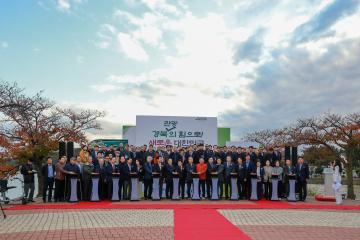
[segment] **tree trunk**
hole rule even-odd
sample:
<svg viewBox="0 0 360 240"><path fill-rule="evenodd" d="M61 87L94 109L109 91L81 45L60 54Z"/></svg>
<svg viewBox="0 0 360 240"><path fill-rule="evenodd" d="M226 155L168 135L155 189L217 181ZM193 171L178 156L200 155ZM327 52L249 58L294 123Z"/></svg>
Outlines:
<svg viewBox="0 0 360 240"><path fill-rule="evenodd" d="M346 169L347 183L347 198L350 199L355 199L354 189L353 180L353 167L354 149L349 149L346 151L347 159L347 164L345 164Z"/></svg>

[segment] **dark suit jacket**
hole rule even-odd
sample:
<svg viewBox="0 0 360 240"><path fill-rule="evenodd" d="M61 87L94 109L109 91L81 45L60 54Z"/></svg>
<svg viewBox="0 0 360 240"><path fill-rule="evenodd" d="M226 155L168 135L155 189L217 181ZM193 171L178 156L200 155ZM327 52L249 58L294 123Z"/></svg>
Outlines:
<svg viewBox="0 0 360 240"><path fill-rule="evenodd" d="M146 164L145 162L143 167L144 171L144 180L152 180L153 176L152 177L153 168L151 164L151 163L146 162Z"/></svg>
<svg viewBox="0 0 360 240"><path fill-rule="evenodd" d="M175 166L177 166L177 162L180 160L182 160L182 157L179 152L171 152L171 155L170 153L169 158L173 159L172 160L172 164Z"/></svg>
<svg viewBox="0 0 360 240"><path fill-rule="evenodd" d="M132 165L131 164L129 168L129 165L126 163L122 164L121 163L120 170L120 180L130 180L131 178L131 177L130 173L134 171L134 166Z"/></svg>
<svg viewBox="0 0 360 240"><path fill-rule="evenodd" d="M263 167L260 167L260 174L261 180L262 182L265 174L265 171ZM257 167L255 166L252 171L252 173L257 173Z"/></svg>
<svg viewBox="0 0 360 240"><path fill-rule="evenodd" d="M112 178L112 173L117 173L119 169L118 168L115 164L114 166L114 170L111 164L107 164L105 167L105 170L108 181L110 181Z"/></svg>
<svg viewBox="0 0 360 240"><path fill-rule="evenodd" d="M173 172L177 169L172 165L166 164L165 167L165 175L166 181L171 181L173 178Z"/></svg>
<svg viewBox="0 0 360 240"><path fill-rule="evenodd" d="M192 177L192 172L196 172L196 165L193 163L192 165L188 164L186 166L186 171L187 175L186 176L186 180L190 182L190 180L191 182L193 178Z"/></svg>
<svg viewBox="0 0 360 240"><path fill-rule="evenodd" d="M184 166L182 166L182 170L179 166L176 166L176 170L179 174L179 181L183 182L185 181L187 176L186 167Z"/></svg>
<svg viewBox="0 0 360 240"><path fill-rule="evenodd" d="M309 168L307 164L306 163L302 164L301 169L300 170L300 166L298 163L295 167L295 173L298 181L305 182L306 182L306 181L309 177Z"/></svg>
<svg viewBox="0 0 360 240"><path fill-rule="evenodd" d="M206 150L204 155L205 159L204 159L207 164L209 158L211 157L214 158L215 154L214 155L214 151L209 149L210 150Z"/></svg>
<svg viewBox="0 0 360 240"><path fill-rule="evenodd" d="M146 158L149 156L150 156L154 159L156 155L156 151L154 150L150 151L148 151L144 152L144 158L146 162Z"/></svg>
<svg viewBox="0 0 360 240"><path fill-rule="evenodd" d="M293 166L287 167L289 166L284 166L283 169L284 178L283 178L285 183L286 182L289 180L288 177L289 174L294 174L295 172L295 171Z"/></svg>
<svg viewBox="0 0 360 240"><path fill-rule="evenodd" d="M225 162L224 164L223 162L224 168L224 175L226 179L226 180L230 180L231 176L231 173L234 172L234 164L232 162L228 165L230 166L227 166L227 162Z"/></svg>
<svg viewBox="0 0 360 240"><path fill-rule="evenodd" d="M91 153L93 164L97 166L99 165L97 154L98 153L101 151L95 152L95 151L94 149Z"/></svg>
<svg viewBox="0 0 360 240"><path fill-rule="evenodd" d="M223 182L224 180L224 170L225 172L224 165L222 164L218 164L220 165L217 165L216 171L218 174L218 180L219 182Z"/></svg>
<svg viewBox="0 0 360 240"><path fill-rule="evenodd" d="M235 166L235 172L237 173L238 179L238 180L243 181L245 177L245 169L243 165L244 164L238 164L236 165Z"/></svg>
<svg viewBox="0 0 360 240"><path fill-rule="evenodd" d="M193 162L195 165L199 163L199 159L202 157L203 158L205 158L205 151L201 149L199 150L198 150L195 152L194 153L193 160L195 161Z"/></svg>
<svg viewBox="0 0 360 240"><path fill-rule="evenodd" d="M193 159L195 154L194 150L191 154L188 150L185 154L185 160L184 164L187 164L188 163L188 159L189 157L193 157Z"/></svg>
<svg viewBox="0 0 360 240"><path fill-rule="evenodd" d="M265 160L269 160L272 166L276 165L275 164L276 159L277 160L281 160L279 159L280 155L276 155L275 152L270 152L265 156Z"/></svg>
<svg viewBox="0 0 360 240"><path fill-rule="evenodd" d="M164 178L166 174L165 164L164 166L164 164L159 162L159 163L153 165L153 172L160 173L160 180Z"/></svg>
<svg viewBox="0 0 360 240"><path fill-rule="evenodd" d="M25 164L21 166L21 171L20 171L24 178L24 183L34 183L34 175L33 173L29 173L29 171L35 170L34 169L33 165Z"/></svg>
<svg viewBox="0 0 360 240"><path fill-rule="evenodd" d="M244 171L245 175L245 178L248 180L250 180L251 176L252 175L250 175L255 167L255 165L250 159L249 165L248 163L248 167L246 167L246 161L243 162Z"/></svg>
<svg viewBox="0 0 360 240"><path fill-rule="evenodd" d="M92 180L91 179L91 173L95 172L95 168L93 164L89 165L85 165L83 166L83 170L82 179L84 182Z"/></svg>
<svg viewBox="0 0 360 240"><path fill-rule="evenodd" d="M46 165L43 165L41 171L44 181L47 181L48 173L48 164L44 164ZM52 163L53 177L55 177L55 165L53 164Z"/></svg>
<svg viewBox="0 0 360 240"><path fill-rule="evenodd" d="M68 163L67 163L64 168L64 170L71 172L69 171L71 171L77 174L80 174L80 170L78 166L79 165Z"/></svg>
<svg viewBox="0 0 360 240"><path fill-rule="evenodd" d="M206 178L207 180L211 180L211 174L212 172L216 172L217 170L217 165L215 163L209 164L211 163L207 163L207 174L206 172L207 177Z"/></svg>
<svg viewBox="0 0 360 240"><path fill-rule="evenodd" d="M99 173L100 182L105 182L107 177L106 171L106 167L104 164L102 167L99 165L94 165L94 172Z"/></svg>

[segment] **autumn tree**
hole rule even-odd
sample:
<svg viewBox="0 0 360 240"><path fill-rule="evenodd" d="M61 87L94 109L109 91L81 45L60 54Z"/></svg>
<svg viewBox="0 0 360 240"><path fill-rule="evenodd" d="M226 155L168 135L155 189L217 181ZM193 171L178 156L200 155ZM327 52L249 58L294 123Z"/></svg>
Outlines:
<svg viewBox="0 0 360 240"><path fill-rule="evenodd" d="M298 119L297 122L284 128L272 131L271 139L278 144L282 143L283 146L288 145L297 146L301 145L318 146L323 146L333 153L337 159L342 159L341 156L344 156L343 162L347 173L347 194L348 198L355 199L352 172L355 163L359 161L360 151L360 113L355 113L344 115L329 113L327 113L320 116L309 118ZM247 135L252 137L252 139L255 139L254 132Z"/></svg>
<svg viewBox="0 0 360 240"><path fill-rule="evenodd" d="M45 157L51 152L57 150L59 141L73 141L77 143L83 143L87 142L85 131L91 129L101 129L97 119L104 116L104 113L96 110L69 109L65 109L58 106L52 101L43 96L43 92L39 92L32 96L25 95L24 89L20 88L16 83L12 84L5 82L0 82L0 151L2 155L0 157L16 159L18 163L23 162L30 158L34 160L34 165L39 169ZM42 188L38 187L41 193ZM40 179L40 174L37 175Z"/></svg>
<svg viewBox="0 0 360 240"><path fill-rule="evenodd" d="M334 154L334 152L326 147L322 146L313 145L313 146L306 147L303 151L303 156L305 160L306 161L310 164L315 166L321 169L322 166L328 166L330 162L332 162L337 159L339 158L338 154Z"/></svg>
<svg viewBox="0 0 360 240"><path fill-rule="evenodd" d="M249 133L248 133L244 136L243 140L250 142L255 142L262 146L267 147L274 145L275 145L277 133L276 130L266 129L265 130L261 130Z"/></svg>

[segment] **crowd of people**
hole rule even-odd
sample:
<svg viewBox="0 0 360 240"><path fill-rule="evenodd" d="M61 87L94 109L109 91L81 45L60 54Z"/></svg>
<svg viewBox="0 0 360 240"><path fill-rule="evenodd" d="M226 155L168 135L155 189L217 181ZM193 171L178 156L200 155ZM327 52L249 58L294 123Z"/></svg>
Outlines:
<svg viewBox="0 0 360 240"><path fill-rule="evenodd" d="M217 188L220 199L229 199L231 195L231 176L236 174L237 180L238 199L249 199L251 192L251 176L256 174L258 199L270 199L272 189L272 176L278 176L278 194L280 198L287 198L289 191L289 174L296 177L298 197L299 201L305 201L307 196L307 181L309 177L309 168L301 156L295 165L288 159L283 159L281 151L277 148L232 147L221 147L206 145L196 145L185 147L168 146L155 148L151 145L138 147L126 145L117 147L102 147L96 146L92 148L83 146L78 156L69 159L65 156L60 157L56 164L53 164L53 160L49 157L46 164L42 167L41 171L43 178L43 201L65 201L70 199L70 186L67 176L71 174L77 174L79 181L79 188L78 195L80 200L89 201L91 195L92 183L91 179L94 172L99 174L99 198L103 200L112 198L112 173L120 173L119 188L119 200L129 200L131 191L131 174L136 174L139 178L140 184L143 184L143 196L145 200L151 199L153 188L153 176L156 172L159 176L159 197L163 196L163 191L166 199L171 199L173 192L173 177L176 172L179 177L179 195L181 199L191 198L194 174L198 174L199 182L199 192L202 199L210 199L213 187ZM31 159L22 168L21 172L24 176L25 184L25 191L28 201L33 201L33 169ZM215 173L218 178L218 186L212 186L212 177ZM54 199L52 190L55 184Z"/></svg>

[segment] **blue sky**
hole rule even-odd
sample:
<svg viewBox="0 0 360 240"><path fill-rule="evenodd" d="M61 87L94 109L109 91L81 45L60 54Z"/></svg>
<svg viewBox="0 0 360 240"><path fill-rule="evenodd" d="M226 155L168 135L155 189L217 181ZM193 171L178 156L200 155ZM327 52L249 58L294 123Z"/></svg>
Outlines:
<svg viewBox="0 0 360 240"><path fill-rule="evenodd" d="M105 1L85 0L51 0L25 1L0 1L0 79L8 81L17 81L30 94L43 89L46 95L62 106L94 108L106 111L107 116L102 120L104 131L92 132L90 136L119 137L121 124L134 124L136 114L165 115L192 115L219 116L219 125L232 127L233 139L237 139L246 132L264 128L276 128L288 124L299 117L316 115L328 111L345 113L359 110L360 102L360 19L359 0L304 0L300 1L286 0L207 0L109 0Z"/></svg>

